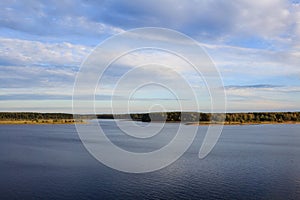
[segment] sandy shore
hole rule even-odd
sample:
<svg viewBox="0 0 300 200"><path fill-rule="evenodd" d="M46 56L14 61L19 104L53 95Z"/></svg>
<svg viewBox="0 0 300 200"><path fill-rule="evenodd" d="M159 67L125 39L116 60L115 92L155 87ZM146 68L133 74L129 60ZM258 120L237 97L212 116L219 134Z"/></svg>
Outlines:
<svg viewBox="0 0 300 200"><path fill-rule="evenodd" d="M0 125L7 124L53 124L86 124L89 123L85 120L64 119L55 120L51 119L44 119L42 120L0 120ZM276 124L300 124L300 122L289 121L287 122L248 122L246 123L234 122L228 123L230 122L225 122L223 125L257 125ZM213 122L198 122L200 123L194 122L189 122L184 124L189 125L205 126L212 125L222 125L222 124L223 123ZM179 123L181 122L173 121L171 122L164 122L167 123ZM161 123L159 122L157 121L157 123Z"/></svg>
<svg viewBox="0 0 300 200"><path fill-rule="evenodd" d="M87 122L83 120L65 119L60 119L56 120L50 119L44 119L42 120L0 120L0 125L3 124L73 124L77 123L75 124L81 123L79 124L84 124Z"/></svg>

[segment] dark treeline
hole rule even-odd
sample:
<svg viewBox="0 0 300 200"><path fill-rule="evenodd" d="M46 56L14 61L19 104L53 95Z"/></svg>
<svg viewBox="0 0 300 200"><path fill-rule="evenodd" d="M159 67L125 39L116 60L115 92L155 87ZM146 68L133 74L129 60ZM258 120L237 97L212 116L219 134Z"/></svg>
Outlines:
<svg viewBox="0 0 300 200"><path fill-rule="evenodd" d="M231 122L238 122L242 123L253 122L280 122L300 122L300 112L255 112L253 113L227 113L226 115L226 119L225 121L230 123Z"/></svg>
<svg viewBox="0 0 300 200"><path fill-rule="evenodd" d="M117 117L111 114L100 114L96 116L98 117L96 118L101 119L109 119L120 118L122 117Z"/></svg>
<svg viewBox="0 0 300 200"><path fill-rule="evenodd" d="M194 122L198 122L200 118L204 121L210 121L210 115L205 113L189 112L168 112L164 113L158 112L154 112L156 113L143 113L123 114L101 114L97 115L98 120L99 119L130 119L137 121L149 122L152 121L161 121L178 122L183 121Z"/></svg>
<svg viewBox="0 0 300 200"><path fill-rule="evenodd" d="M0 112L0 120L42 120L51 119L55 120L60 119L73 119L73 115L72 114L60 113L43 113L25 112Z"/></svg>
<svg viewBox="0 0 300 200"><path fill-rule="evenodd" d="M227 123L252 123L271 122L275 122L279 123L284 122L300 122L300 112L262 112L240 113L225 113L227 114L216 113L212 114L208 113L184 112L183 113L179 112L169 112L165 113L142 113L130 114L130 118L133 120L146 122L155 121L180 122L180 121L189 122L221 122L223 121ZM107 118L111 119L116 118L120 119L129 118L128 115L98 115L98 118Z"/></svg>
<svg viewBox="0 0 300 200"><path fill-rule="evenodd" d="M187 112L168 112L164 113L153 113L135 114L130 114L131 119L139 121L147 122L154 121L158 121L177 122L183 121L188 122L198 122L202 116L203 116L207 115L205 113Z"/></svg>
<svg viewBox="0 0 300 200"><path fill-rule="evenodd" d="M38 120L51 120L70 119L96 119L94 118L103 119L111 119L118 118L116 119L124 118L125 115L120 115L104 114L96 115L96 116L92 114L79 114L75 115L66 113L48 113L28 112L0 112L0 120L10 120L14 121L21 120L27 120L31 121Z"/></svg>
<svg viewBox="0 0 300 200"><path fill-rule="evenodd" d="M262 112L240 113L230 113L222 114L218 113L212 114L208 113L186 112L169 112L165 113L138 113L127 115L129 114L119 114L115 115L109 114L87 115L77 115L75 118L79 119L91 119L95 118L102 119L127 119L131 118L132 120L145 122L156 121L179 122L221 122L223 121L227 123L252 123L271 122L275 122L279 123L284 122L300 122L300 112ZM60 113L45 113L23 112L0 112L0 120L27 120L64 119L74 119L74 117L72 114Z"/></svg>

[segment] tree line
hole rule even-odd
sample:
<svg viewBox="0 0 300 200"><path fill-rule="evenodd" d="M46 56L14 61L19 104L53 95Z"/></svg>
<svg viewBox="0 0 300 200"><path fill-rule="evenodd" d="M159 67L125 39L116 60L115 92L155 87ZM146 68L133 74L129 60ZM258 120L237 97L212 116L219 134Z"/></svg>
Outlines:
<svg viewBox="0 0 300 200"><path fill-rule="evenodd" d="M51 119L55 120L64 119L73 119L73 115L72 114L60 113L45 113L27 112L0 112L0 120L31 120L29 121L38 120L44 120Z"/></svg>
<svg viewBox="0 0 300 200"><path fill-rule="evenodd" d="M216 122L237 123L249 123L272 122L300 122L300 112L260 112L238 113L225 113L227 114L219 113L206 113L184 112L168 112L166 113L144 113L132 114L130 115L131 119L138 121L142 121L146 122L155 121L179 122L181 121L188 122L186 121L193 122Z"/></svg>
<svg viewBox="0 0 300 200"><path fill-rule="evenodd" d="M300 122L300 112L255 112L253 113L227 113L226 115L226 119L225 121L230 123L231 122L238 122L242 123L251 122L294 122Z"/></svg>
<svg viewBox="0 0 300 200"><path fill-rule="evenodd" d="M156 113L144 113L122 114L113 115L111 114L86 115L76 115L76 118L85 119L90 119L94 118L103 119L126 119L131 118L132 120L145 122L156 121L179 122L215 122L238 123L249 123L272 122L300 122L300 112L260 112L238 113L228 113L224 114L220 113L209 113L187 112L169 112L163 113L158 112ZM62 113L46 113L24 112L0 112L0 120L44 120L51 119L55 120L64 119L74 119L74 116L72 114Z"/></svg>

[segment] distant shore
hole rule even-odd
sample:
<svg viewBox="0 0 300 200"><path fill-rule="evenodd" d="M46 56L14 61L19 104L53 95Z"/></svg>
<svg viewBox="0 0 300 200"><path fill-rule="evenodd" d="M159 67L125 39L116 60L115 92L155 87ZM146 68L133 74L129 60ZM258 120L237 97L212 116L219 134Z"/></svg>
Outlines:
<svg viewBox="0 0 300 200"><path fill-rule="evenodd" d="M79 120L65 119L55 120L49 119L47 120L0 120L0 125L15 125L22 124L37 125L56 124L58 125L63 124L85 124L89 123L85 120ZM230 122L232 123L226 122L222 123L216 122L188 122L184 124L186 125L204 126L215 125L229 125L233 126L238 125L259 125L278 124L300 124L300 122L288 121L290 122L248 122L244 123L236 122ZM167 122L164 123L181 123L180 121L175 121L171 122ZM159 123L163 123L165 122L161 121L155 121Z"/></svg>
<svg viewBox="0 0 300 200"><path fill-rule="evenodd" d="M56 125L63 124L83 124L87 123L87 122L83 120L65 119L54 120L52 119L45 119L41 120L0 120L0 125L6 125L23 124L42 124L40 125L47 124L58 124Z"/></svg>
<svg viewBox="0 0 300 200"><path fill-rule="evenodd" d="M185 124L188 125L193 125L200 126L217 125L227 125L225 126L230 125L232 126L237 125L262 125L279 124L300 124L300 122L289 121L283 122L275 122L269 121L271 122L264 121L266 122L246 122L242 123L238 122L233 122L229 123L229 122L220 123L216 122L217 123L213 122L189 122Z"/></svg>
<svg viewBox="0 0 300 200"><path fill-rule="evenodd" d="M73 116L75 115L68 113L47 113L27 112L0 112L0 124L69 124L86 123L85 118L77 118Z"/></svg>
<svg viewBox="0 0 300 200"><path fill-rule="evenodd" d="M162 112L142 113L120 114L78 114L74 115L69 113L46 113L24 112L0 112L0 124L67 124L88 123L87 120L98 119L110 119L127 120L129 119L134 121L149 122L184 123L185 121L187 125L222 125L220 124L229 125L251 125L274 124L300 124L300 112L266 112L232 113L212 113L190 112L185 112L175 111L173 112Z"/></svg>

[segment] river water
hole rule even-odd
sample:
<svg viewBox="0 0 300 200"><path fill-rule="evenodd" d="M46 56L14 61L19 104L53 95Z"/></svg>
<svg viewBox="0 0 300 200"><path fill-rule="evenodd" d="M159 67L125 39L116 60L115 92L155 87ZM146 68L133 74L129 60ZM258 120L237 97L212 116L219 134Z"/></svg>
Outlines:
<svg viewBox="0 0 300 200"><path fill-rule="evenodd" d="M225 126L222 134L217 144L210 154L203 160L198 159L198 153L207 127L203 126L199 127L198 133L192 145L182 157L167 167L160 170L148 173L136 174L120 172L110 168L97 161L94 157L90 155L81 142L74 125L0 125L0 199L300 199L300 125L279 125L259 125ZM140 152L148 152L161 147L167 143L174 135L177 124L166 124L163 136L153 137L147 142L141 142L122 133L112 120L102 120L101 124L109 138L117 145L125 149Z"/></svg>

